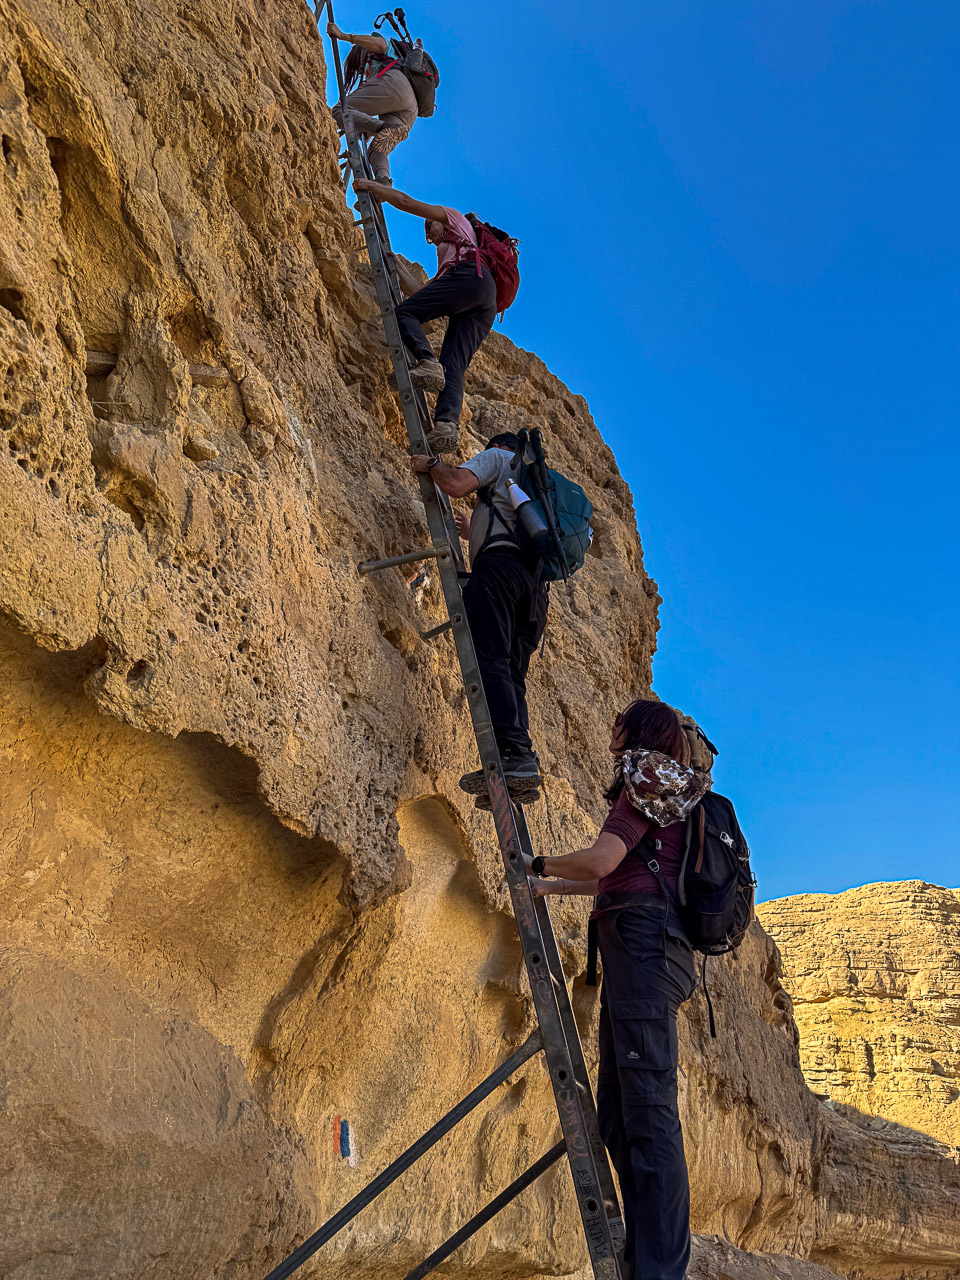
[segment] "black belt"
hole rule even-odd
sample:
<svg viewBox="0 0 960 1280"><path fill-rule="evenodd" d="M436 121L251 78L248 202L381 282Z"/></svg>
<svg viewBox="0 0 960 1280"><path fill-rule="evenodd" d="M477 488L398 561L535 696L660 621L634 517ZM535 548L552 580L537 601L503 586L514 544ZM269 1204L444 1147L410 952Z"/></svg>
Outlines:
<svg viewBox="0 0 960 1280"><path fill-rule="evenodd" d="M646 905L650 898L662 903L662 895L657 891L628 891L627 890L602 893L595 900L594 912L602 913L634 905Z"/></svg>

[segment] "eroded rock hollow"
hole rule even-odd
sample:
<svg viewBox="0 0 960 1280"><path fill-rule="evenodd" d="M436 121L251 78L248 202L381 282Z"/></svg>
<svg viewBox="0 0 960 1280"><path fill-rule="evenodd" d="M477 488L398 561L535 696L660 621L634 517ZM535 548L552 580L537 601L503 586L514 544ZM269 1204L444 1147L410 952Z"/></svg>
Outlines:
<svg viewBox="0 0 960 1280"><path fill-rule="evenodd" d="M322 97L326 67L313 18L300 3L0 0L0 697L2 921L0 1275L19 1279L259 1277L527 1035L532 1019L491 829L455 788L458 774L475 763L471 729L449 640L423 643L418 634L444 620L437 581L417 568L360 579L356 563L419 546L425 538L363 252L339 183L336 134ZM699 1243L700 1274L815 1274L814 1262L857 1276L946 1276L957 1270L957 1165L929 1146L869 1131L824 1107L802 1082L794 1023L773 942L756 926L737 959L716 967L721 1035L711 1042L699 1002L684 1016L685 1112L696 1227L732 1243ZM596 509L594 553L570 590L555 592L544 654L531 680L533 722L549 786L531 825L540 849L572 848L597 830L605 727L625 698L649 691L658 592L644 570L630 495L585 406L537 358L493 335L468 376L468 447L501 426L542 425L553 463L582 482ZM554 1140L556 1123L542 1067L532 1064L409 1182L384 1195L305 1275L399 1277ZM585 1259L565 1172L558 1166L457 1257L463 1272L519 1277L578 1272ZM584 909L567 904L554 913L571 975L582 968ZM596 995L576 983L577 1009L591 1047ZM809 1270L744 1258L732 1247L811 1260Z"/></svg>

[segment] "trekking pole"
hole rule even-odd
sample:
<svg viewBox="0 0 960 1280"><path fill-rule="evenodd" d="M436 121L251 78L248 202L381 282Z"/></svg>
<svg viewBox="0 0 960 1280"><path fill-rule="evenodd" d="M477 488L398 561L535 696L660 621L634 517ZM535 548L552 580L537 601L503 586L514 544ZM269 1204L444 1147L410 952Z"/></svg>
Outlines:
<svg viewBox="0 0 960 1280"><path fill-rule="evenodd" d="M399 22L402 29L402 33L410 45L414 43L407 26L405 19L405 13L403 9L398 7L393 11Z"/></svg>
<svg viewBox="0 0 960 1280"><path fill-rule="evenodd" d="M570 576L567 558L560 536L559 527L549 494L549 484L539 428L535 428L527 434L533 449L534 458L532 467L536 485L539 489L548 528L551 538L558 553L563 580L567 582Z"/></svg>
<svg viewBox="0 0 960 1280"><path fill-rule="evenodd" d="M394 18L390 12L386 12L378 16L374 24L375 30L379 31L384 21L388 21L398 35L402 37L403 33Z"/></svg>

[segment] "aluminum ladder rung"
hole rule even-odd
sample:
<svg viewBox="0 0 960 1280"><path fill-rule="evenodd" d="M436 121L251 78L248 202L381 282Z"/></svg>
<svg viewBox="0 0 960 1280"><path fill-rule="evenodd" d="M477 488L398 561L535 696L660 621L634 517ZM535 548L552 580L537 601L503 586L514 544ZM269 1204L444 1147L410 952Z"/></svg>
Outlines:
<svg viewBox="0 0 960 1280"><path fill-rule="evenodd" d="M421 548L396 556L378 560L360 562L358 566L358 574L365 575L377 571L402 565L432 559L444 560L451 555L451 549L447 544L426 548Z"/></svg>

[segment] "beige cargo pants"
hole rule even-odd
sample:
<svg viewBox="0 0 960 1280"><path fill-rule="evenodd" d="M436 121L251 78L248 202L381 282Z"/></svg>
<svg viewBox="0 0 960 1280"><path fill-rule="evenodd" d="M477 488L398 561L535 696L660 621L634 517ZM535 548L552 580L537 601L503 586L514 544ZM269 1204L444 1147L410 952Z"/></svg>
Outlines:
<svg viewBox="0 0 960 1280"><path fill-rule="evenodd" d="M372 78L346 97L345 107L353 113L354 125L358 133L371 139L368 150L375 179L390 179L389 152L407 137L418 115L417 101L412 88L403 71L396 67L385 72L380 79ZM337 126L342 128L342 115L338 103L332 110Z"/></svg>

